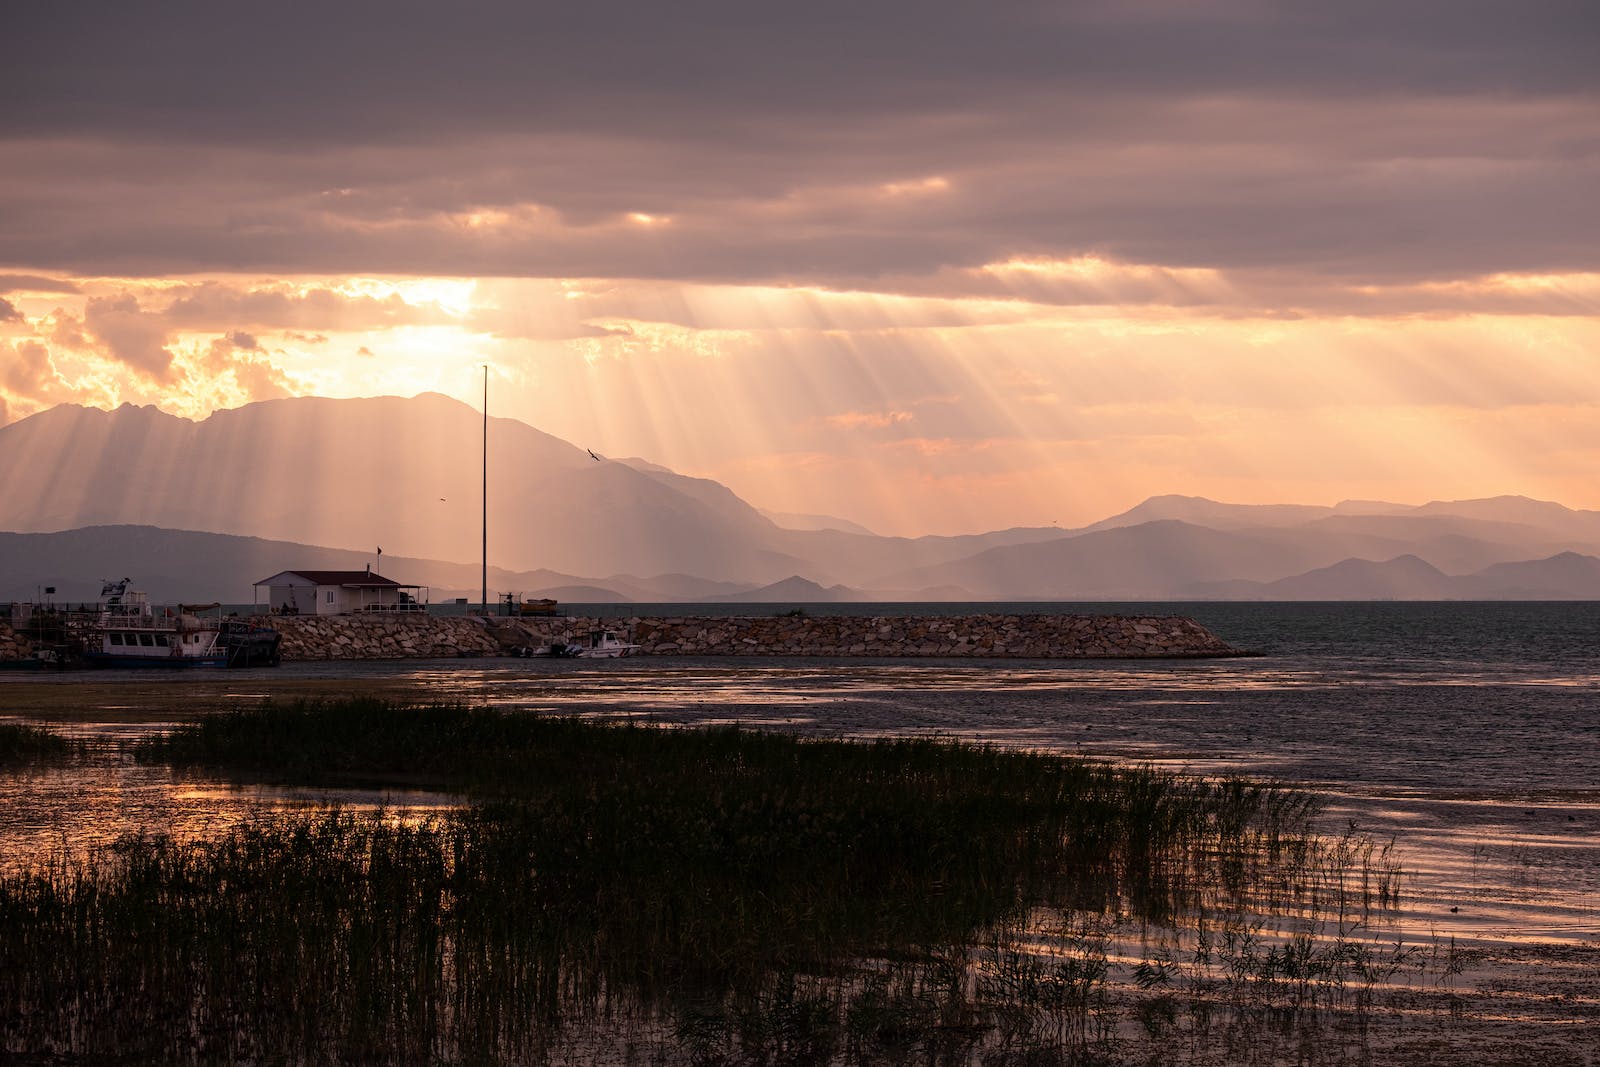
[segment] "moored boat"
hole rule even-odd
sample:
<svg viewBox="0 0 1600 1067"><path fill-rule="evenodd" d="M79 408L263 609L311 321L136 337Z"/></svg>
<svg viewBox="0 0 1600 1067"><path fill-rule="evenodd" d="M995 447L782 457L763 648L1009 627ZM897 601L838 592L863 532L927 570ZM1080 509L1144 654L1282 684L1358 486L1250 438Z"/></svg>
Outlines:
<svg viewBox="0 0 1600 1067"><path fill-rule="evenodd" d="M20 659L0 660L0 670L40 670L63 669L71 665L71 658L68 652L61 649L49 648L41 648Z"/></svg>
<svg viewBox="0 0 1600 1067"><path fill-rule="evenodd" d="M91 643L83 658L92 666L119 668L178 668L276 665L279 636L275 631L242 623L200 616L181 606L155 613L144 593L129 588L129 579L104 583L101 595L106 599L98 619L98 644Z"/></svg>
<svg viewBox="0 0 1600 1067"><path fill-rule="evenodd" d="M276 630L235 619L226 619L221 622L218 644L228 653L228 667L276 666L281 663L281 636Z"/></svg>
<svg viewBox="0 0 1600 1067"><path fill-rule="evenodd" d="M619 640L615 632L608 630L594 630L566 646L566 655L581 658L617 658L631 655L639 651L640 645Z"/></svg>

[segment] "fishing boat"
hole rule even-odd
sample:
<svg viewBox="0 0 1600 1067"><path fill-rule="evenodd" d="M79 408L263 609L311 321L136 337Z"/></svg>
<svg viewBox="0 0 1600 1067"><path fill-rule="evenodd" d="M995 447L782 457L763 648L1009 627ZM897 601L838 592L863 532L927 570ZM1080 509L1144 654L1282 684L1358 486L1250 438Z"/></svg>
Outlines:
<svg viewBox="0 0 1600 1067"><path fill-rule="evenodd" d="M621 641L613 630L595 630L583 636L578 641L567 644L565 654L579 658L615 658L629 656L639 651L641 645Z"/></svg>
<svg viewBox="0 0 1600 1067"><path fill-rule="evenodd" d="M220 624L218 643L227 651L229 667L278 666L281 662L281 635L274 629L235 619L223 619Z"/></svg>
<svg viewBox="0 0 1600 1067"><path fill-rule="evenodd" d="M120 668L179 668L277 665L279 634L268 629L199 615L184 606L155 612L144 593L130 588L128 579L104 583L101 594L104 602L98 618L99 643L85 650L84 660L94 666Z"/></svg>

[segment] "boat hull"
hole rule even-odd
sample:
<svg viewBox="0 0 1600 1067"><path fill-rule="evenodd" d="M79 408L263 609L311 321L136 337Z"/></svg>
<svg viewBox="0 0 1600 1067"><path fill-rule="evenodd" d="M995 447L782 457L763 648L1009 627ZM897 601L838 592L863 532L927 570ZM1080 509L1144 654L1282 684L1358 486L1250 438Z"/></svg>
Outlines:
<svg viewBox="0 0 1600 1067"><path fill-rule="evenodd" d="M19 671L39 671L64 669L68 664L62 660L46 659L35 657L26 657L21 659L0 661L0 670Z"/></svg>
<svg viewBox="0 0 1600 1067"><path fill-rule="evenodd" d="M84 653L84 661L91 667L117 669L163 669L224 668L228 667L228 655L224 652L199 656L135 656L111 654L95 651Z"/></svg>

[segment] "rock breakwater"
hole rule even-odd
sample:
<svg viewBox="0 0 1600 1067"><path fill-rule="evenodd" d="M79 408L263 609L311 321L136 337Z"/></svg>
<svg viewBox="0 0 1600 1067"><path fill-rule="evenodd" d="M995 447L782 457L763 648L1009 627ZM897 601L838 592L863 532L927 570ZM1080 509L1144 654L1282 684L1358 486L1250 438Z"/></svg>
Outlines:
<svg viewBox="0 0 1600 1067"><path fill-rule="evenodd" d="M1015 615L977 614L954 616L839 616L568 618L523 620L414 615L256 617L253 621L280 631L284 660L418 659L492 656L568 640L597 628L611 629L640 645L642 655L738 656L1054 658L1142 658L1217 657L1243 654L1196 622L1181 616L1135 615ZM24 658L32 651L27 639L0 622L0 660Z"/></svg>
<svg viewBox="0 0 1600 1067"><path fill-rule="evenodd" d="M500 655L503 645L476 619L458 616L394 615L350 615L346 616L265 616L252 619L256 624L273 627L283 636L280 648L283 660L421 659Z"/></svg>
<svg viewBox="0 0 1600 1067"><path fill-rule="evenodd" d="M352 616L256 619L281 630L284 659L428 658L491 655L564 641L594 629L612 629L638 645L643 655L732 656L1083 658L1217 657L1242 654L1199 624L1182 616L1039 615L892 616L648 617L599 619L579 617L530 620L490 619L487 628L481 620L460 617Z"/></svg>
<svg viewBox="0 0 1600 1067"><path fill-rule="evenodd" d="M797 616L725 618L644 618L627 621L627 633L646 653L706 656L723 655L1047 658L1130 658L1240 655L1239 651L1189 618L1174 616L1040 615L894 616Z"/></svg>

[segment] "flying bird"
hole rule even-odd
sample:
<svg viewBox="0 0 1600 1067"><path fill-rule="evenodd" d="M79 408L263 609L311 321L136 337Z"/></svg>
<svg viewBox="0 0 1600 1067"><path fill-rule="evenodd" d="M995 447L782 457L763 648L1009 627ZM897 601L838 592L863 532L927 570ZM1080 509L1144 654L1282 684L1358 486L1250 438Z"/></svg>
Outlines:
<svg viewBox="0 0 1600 1067"><path fill-rule="evenodd" d="M602 459L591 449L586 449L590 457L598 462Z"/></svg>

